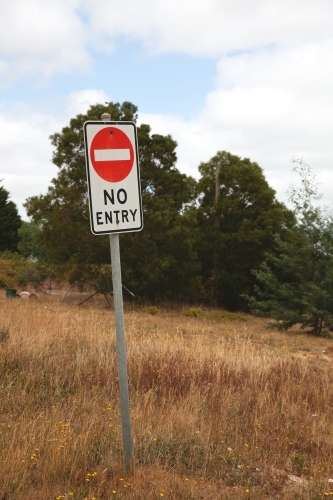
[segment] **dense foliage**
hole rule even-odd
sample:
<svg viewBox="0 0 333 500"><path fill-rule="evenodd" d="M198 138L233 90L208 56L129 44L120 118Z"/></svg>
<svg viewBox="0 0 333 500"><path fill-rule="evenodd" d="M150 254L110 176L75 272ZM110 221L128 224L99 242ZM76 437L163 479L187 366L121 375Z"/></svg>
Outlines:
<svg viewBox="0 0 333 500"><path fill-rule="evenodd" d="M200 237L198 241L198 251L202 265L202 276L208 292L209 282L214 295L215 303L231 309L243 307L244 303L240 295L252 290L254 279L251 271L259 266L263 259L266 252L272 249L275 234L284 234L286 228L294 224L294 216L285 206L277 201L275 197L275 192L268 184L264 177L262 169L255 163L223 151L218 153L207 163L203 163L198 167L201 177L198 184L199 193L198 222L200 229ZM220 195L216 203L215 198L215 167L218 162L228 160L228 164L223 164L219 175ZM215 270L215 283L212 283L212 278ZM215 253L215 264L213 257Z"/></svg>
<svg viewBox="0 0 333 500"><path fill-rule="evenodd" d="M20 217L16 206L14 202L8 199L10 196L8 191L4 187L0 185L0 252L3 252L7 250L12 251L16 251L19 240L18 234L18 230L21 226L22 222Z"/></svg>
<svg viewBox="0 0 333 500"><path fill-rule="evenodd" d="M0 253L0 288L13 289L18 289L24 290L27 286L31 287L38 288L48 275L45 271L44 267L34 262L15 252L7 251Z"/></svg>

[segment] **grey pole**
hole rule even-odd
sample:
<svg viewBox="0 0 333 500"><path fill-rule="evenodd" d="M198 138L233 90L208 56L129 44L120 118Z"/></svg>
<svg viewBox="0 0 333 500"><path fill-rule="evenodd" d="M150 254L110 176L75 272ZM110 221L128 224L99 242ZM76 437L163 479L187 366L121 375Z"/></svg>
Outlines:
<svg viewBox="0 0 333 500"><path fill-rule="evenodd" d="M120 256L119 239L119 233L110 234L111 261L115 317L116 325L116 341L120 395L121 418L122 424L122 435L124 455L124 464L126 472L130 472L132 467L132 447L131 428L128 381L127 366L126 343L125 339L124 318L123 303L122 284ZM102 121L111 121L111 115L105 112L101 117Z"/></svg>
<svg viewBox="0 0 333 500"><path fill-rule="evenodd" d="M120 259L119 238L119 234L110 234L111 259L113 288L114 306L116 325L116 339L120 396L121 416L122 424L122 435L124 455L124 463L126 472L130 472L132 465L132 450L131 427L130 416L129 393L128 385L127 362L124 323L122 284Z"/></svg>

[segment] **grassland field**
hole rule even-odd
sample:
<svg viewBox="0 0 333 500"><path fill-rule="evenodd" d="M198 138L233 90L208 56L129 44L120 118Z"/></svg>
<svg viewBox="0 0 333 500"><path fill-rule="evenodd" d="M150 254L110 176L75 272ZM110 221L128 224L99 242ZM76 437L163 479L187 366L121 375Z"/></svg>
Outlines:
<svg viewBox="0 0 333 500"><path fill-rule="evenodd" d="M0 300L0 500L158 500L206 500L318 499L333 496L333 440L332 423L333 393L333 339L316 338L295 328L291 332L281 333L267 328L266 320L247 315L223 313L217 310L184 309L174 310L125 307L125 320L134 461L132 473L124 473L114 317L112 312L99 297L79 307L71 300L60 305L59 296L41 296L36 301L6 298L2 290Z"/></svg>

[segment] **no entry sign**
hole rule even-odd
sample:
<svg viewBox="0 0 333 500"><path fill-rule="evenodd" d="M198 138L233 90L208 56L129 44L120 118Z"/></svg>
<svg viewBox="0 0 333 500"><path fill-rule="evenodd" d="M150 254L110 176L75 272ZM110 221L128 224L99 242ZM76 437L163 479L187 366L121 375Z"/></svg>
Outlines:
<svg viewBox="0 0 333 500"><path fill-rule="evenodd" d="M142 218L142 210L136 127L133 122L104 122L92 121L84 123L84 130L88 187L90 215L91 229L94 234L105 234L136 231L141 230L143 225Z"/></svg>
<svg viewBox="0 0 333 500"><path fill-rule="evenodd" d="M103 179L109 182L119 182L125 179L130 173L134 164L134 152L132 144L128 135L118 128L112 126L108 126L98 131L91 142L90 151L90 158L92 166L98 175Z"/></svg>

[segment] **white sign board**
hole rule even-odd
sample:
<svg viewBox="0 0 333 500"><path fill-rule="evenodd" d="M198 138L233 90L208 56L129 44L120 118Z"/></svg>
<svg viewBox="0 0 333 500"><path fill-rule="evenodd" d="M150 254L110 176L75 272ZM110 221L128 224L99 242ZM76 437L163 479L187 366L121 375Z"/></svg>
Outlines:
<svg viewBox="0 0 333 500"><path fill-rule="evenodd" d="M133 122L108 122L91 121L84 123L84 133L89 203L91 230L95 235L136 231L141 230L143 226L141 192L136 127Z"/></svg>

